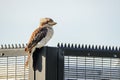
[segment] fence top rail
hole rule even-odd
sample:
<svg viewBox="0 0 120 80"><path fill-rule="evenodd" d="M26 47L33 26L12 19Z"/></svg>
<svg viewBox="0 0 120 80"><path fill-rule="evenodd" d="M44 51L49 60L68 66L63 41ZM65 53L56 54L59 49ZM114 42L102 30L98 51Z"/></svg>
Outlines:
<svg viewBox="0 0 120 80"><path fill-rule="evenodd" d="M11 49L22 48L26 48L24 47L28 44L4 44L6 45L2 45L1 44L0 49Z"/></svg>
<svg viewBox="0 0 120 80"><path fill-rule="evenodd" d="M101 46L89 45L85 45L81 44L83 45L78 44L80 45L74 44L66 44L60 43L62 44L58 44L58 47L62 49L65 56L80 56L95 57L107 57L116 58L120 58L120 47L112 47L108 46L110 47L105 46Z"/></svg>
<svg viewBox="0 0 120 80"><path fill-rule="evenodd" d="M24 50L24 49L26 45L27 44L14 44L16 45L12 44L11 45L9 44L7 45L6 43L5 45L1 45L0 48L0 57L8 57L21 56L27 56L27 55Z"/></svg>
<svg viewBox="0 0 120 80"><path fill-rule="evenodd" d="M74 44L68 44L58 43L58 48L62 49L65 56L68 56L66 55L71 56L88 56L92 57L90 56L99 57L109 57L116 58L120 58L120 47L114 47L108 46L110 47L104 46L89 45L85 45L81 44L83 45L78 44L80 45ZM12 45L14 44L9 45L11 44L6 45L5 43L5 45L1 45L0 50L0 57L11 56L25 56L27 55L24 50L24 47L27 45L25 44L18 44Z"/></svg>
<svg viewBox="0 0 120 80"><path fill-rule="evenodd" d="M8 57L21 56L27 56L27 55L24 50L24 48L20 48L18 49L0 49L0 57Z"/></svg>
<svg viewBox="0 0 120 80"><path fill-rule="evenodd" d="M117 47L111 46L107 46L97 45L99 46L95 45L88 45L84 44L86 45L82 44L68 44L64 43L66 44L60 43L58 43L57 47L62 48L74 48L79 49L77 48L82 49L96 50L100 50L104 51L102 50L107 51L120 51L120 47L119 47L115 46ZM0 49L13 49L26 48L24 47L28 44L4 44L6 45L2 45L1 44Z"/></svg>
<svg viewBox="0 0 120 80"><path fill-rule="evenodd" d="M84 44L86 45L82 44L68 44L64 43L66 44L60 43L59 42L57 46L60 48L67 48L80 49L92 50L96 50L107 51L116 51L120 52L120 47L119 47L115 46L117 47L113 46L109 46L99 45L88 45Z"/></svg>

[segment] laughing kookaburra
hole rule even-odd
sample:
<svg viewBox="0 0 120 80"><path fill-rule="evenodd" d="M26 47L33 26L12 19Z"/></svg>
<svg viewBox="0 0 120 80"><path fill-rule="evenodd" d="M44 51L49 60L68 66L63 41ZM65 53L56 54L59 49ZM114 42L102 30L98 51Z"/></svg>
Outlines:
<svg viewBox="0 0 120 80"><path fill-rule="evenodd" d="M40 25L32 34L28 43L27 44L26 48L25 46L25 50L28 54L28 57L25 63L25 67L29 66L28 65L29 60L31 55L32 50L36 47L39 42L39 46L38 47L40 48L44 46L51 38L53 36L53 32L54 32L52 27L54 26L52 25L56 25L56 21L55 23L51 18L42 18L40 21Z"/></svg>

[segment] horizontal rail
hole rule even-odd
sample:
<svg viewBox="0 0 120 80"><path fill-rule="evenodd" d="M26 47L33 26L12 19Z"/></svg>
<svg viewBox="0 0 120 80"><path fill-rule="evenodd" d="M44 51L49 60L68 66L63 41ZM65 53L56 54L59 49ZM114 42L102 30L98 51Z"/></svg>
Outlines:
<svg viewBox="0 0 120 80"><path fill-rule="evenodd" d="M109 46L95 45L91 45L77 44L65 44L61 43L61 45L59 42L57 46L60 48L70 48L74 49L72 48L77 49L85 49L92 50L96 50L109 51L120 51L120 47L115 46L117 47L113 46Z"/></svg>
<svg viewBox="0 0 120 80"><path fill-rule="evenodd" d="M25 53L24 48L18 48L16 49L0 49L0 57L6 57L19 56L27 56L26 51Z"/></svg>
<svg viewBox="0 0 120 80"><path fill-rule="evenodd" d="M60 43L62 44L58 44L58 47L63 51L61 52L65 55L63 56L81 56L96 57L107 57L116 58L120 58L120 47L111 47L103 46L99 46L95 45L97 46L93 45L80 45L74 44L76 45L72 44L64 44Z"/></svg>
<svg viewBox="0 0 120 80"><path fill-rule="evenodd" d="M120 58L120 51L104 51L100 50L102 51L98 50L93 50L85 49L87 50L83 49L74 49L68 48L64 48L63 50L64 56L82 56L95 57L107 57L116 58Z"/></svg>

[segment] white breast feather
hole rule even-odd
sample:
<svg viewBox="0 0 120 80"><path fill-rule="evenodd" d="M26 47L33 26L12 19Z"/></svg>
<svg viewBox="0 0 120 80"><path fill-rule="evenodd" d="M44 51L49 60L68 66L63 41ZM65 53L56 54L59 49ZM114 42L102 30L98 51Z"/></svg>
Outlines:
<svg viewBox="0 0 120 80"><path fill-rule="evenodd" d="M52 37L54 32L52 28L48 28L48 31L45 37L40 41L36 47L39 47L40 48L44 46Z"/></svg>

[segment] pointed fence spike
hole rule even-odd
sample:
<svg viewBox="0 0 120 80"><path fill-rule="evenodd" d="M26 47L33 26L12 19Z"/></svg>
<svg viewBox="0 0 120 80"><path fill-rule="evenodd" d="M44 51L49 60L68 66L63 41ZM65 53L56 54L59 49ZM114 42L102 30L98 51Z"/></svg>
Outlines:
<svg viewBox="0 0 120 80"><path fill-rule="evenodd" d="M118 51L118 47L115 47L115 51Z"/></svg>
<svg viewBox="0 0 120 80"><path fill-rule="evenodd" d="M87 49L87 45L85 43L85 49Z"/></svg>
<svg viewBox="0 0 120 80"><path fill-rule="evenodd" d="M7 49L7 46L6 43L4 48Z"/></svg>
<svg viewBox="0 0 120 80"><path fill-rule="evenodd" d="M63 44L62 42L60 47L63 48Z"/></svg>
<svg viewBox="0 0 120 80"><path fill-rule="evenodd" d="M81 48L84 49L84 45L82 44Z"/></svg>
<svg viewBox="0 0 120 80"><path fill-rule="evenodd" d="M71 48L74 48L74 45L72 43Z"/></svg>
<svg viewBox="0 0 120 80"><path fill-rule="evenodd" d="M12 48L14 48L14 45L12 43Z"/></svg>
<svg viewBox="0 0 120 80"><path fill-rule="evenodd" d="M70 43L68 43L68 48L70 48Z"/></svg>
<svg viewBox="0 0 120 80"><path fill-rule="evenodd" d="M22 45L22 48L25 48L24 42Z"/></svg>
<svg viewBox="0 0 120 80"><path fill-rule="evenodd" d="M104 46L102 46L102 50L104 50Z"/></svg>
<svg viewBox="0 0 120 80"><path fill-rule="evenodd" d="M8 49L10 49L11 48L9 43L8 45Z"/></svg>
<svg viewBox="0 0 120 80"><path fill-rule="evenodd" d="M98 49L96 44L95 49Z"/></svg>
<svg viewBox="0 0 120 80"><path fill-rule="evenodd" d="M94 49L94 45L92 45L92 49Z"/></svg>
<svg viewBox="0 0 120 80"><path fill-rule="evenodd" d="M80 44L79 43L78 48L80 48Z"/></svg>
<svg viewBox="0 0 120 80"><path fill-rule="evenodd" d="M27 43L24 45L27 46L29 44Z"/></svg>
<svg viewBox="0 0 120 80"><path fill-rule="evenodd" d="M75 44L75 48L78 48L77 45L78 44Z"/></svg>
<svg viewBox="0 0 120 80"><path fill-rule="evenodd" d="M110 45L108 50L112 50L111 49Z"/></svg>
<svg viewBox="0 0 120 80"><path fill-rule="evenodd" d="M60 47L60 43L59 44L58 42L57 47Z"/></svg>
<svg viewBox="0 0 120 80"><path fill-rule="evenodd" d="M15 44L15 48L18 48L17 44Z"/></svg>
<svg viewBox="0 0 120 80"><path fill-rule="evenodd" d="M106 45L105 50L108 50L108 47Z"/></svg>
<svg viewBox="0 0 120 80"><path fill-rule="evenodd" d="M91 49L91 45L90 46L89 44L88 49Z"/></svg>
<svg viewBox="0 0 120 80"><path fill-rule="evenodd" d="M65 42L64 47L67 47L67 44Z"/></svg>
<svg viewBox="0 0 120 80"><path fill-rule="evenodd" d="M115 50L113 45L112 50L113 52Z"/></svg>
<svg viewBox="0 0 120 80"><path fill-rule="evenodd" d="M20 43L18 47L21 48L21 44Z"/></svg>
<svg viewBox="0 0 120 80"><path fill-rule="evenodd" d="M99 44L99 50L101 50L101 46Z"/></svg>
<svg viewBox="0 0 120 80"><path fill-rule="evenodd" d="M4 48L2 44L1 47L2 50Z"/></svg>
<svg viewBox="0 0 120 80"><path fill-rule="evenodd" d="M25 46L26 45L22 44L22 48L25 48Z"/></svg>

